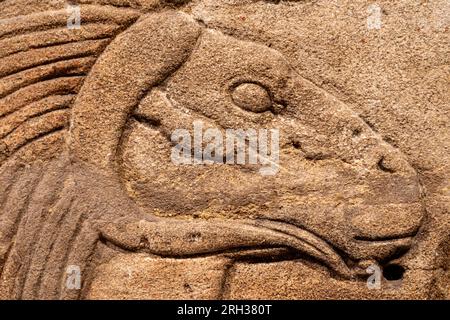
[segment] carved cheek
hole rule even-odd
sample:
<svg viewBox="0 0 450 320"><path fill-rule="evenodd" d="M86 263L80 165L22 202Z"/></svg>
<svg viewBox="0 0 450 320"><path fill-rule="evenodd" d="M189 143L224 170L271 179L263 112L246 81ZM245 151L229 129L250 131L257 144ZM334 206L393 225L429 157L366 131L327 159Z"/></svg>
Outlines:
<svg viewBox="0 0 450 320"><path fill-rule="evenodd" d="M182 212L182 206L184 202L179 200L188 197L185 191L187 188L187 181L179 172L177 175L177 168L170 160L170 154L171 146L169 142L159 131L146 126L134 120L130 120L129 128L125 131L120 148L119 160L120 168L120 176L125 189L132 198L142 207L152 214L156 212L164 212L169 214L174 211L178 212Z"/></svg>
<svg viewBox="0 0 450 320"><path fill-rule="evenodd" d="M166 136L159 131L134 120L130 120L128 128L124 133L119 154L120 174L122 182L129 195L142 207L151 212L156 211L164 215L185 214L202 211L208 208L215 207L217 212L223 210L221 201L226 202L229 206L238 208L243 202L248 201L249 194L256 194L258 189L261 188L260 176L253 173L254 179L244 179L244 175L236 165L211 165L177 164L173 162L171 157L174 144L169 142ZM262 197L257 200L263 202L267 200Z"/></svg>
<svg viewBox="0 0 450 320"><path fill-rule="evenodd" d="M146 176L150 173L154 167L159 168L167 166L168 161L170 158L170 144L162 135L158 130L152 129L141 124L136 121L130 121L130 126L124 133L124 137L120 148L121 152L120 159L122 168L135 176Z"/></svg>

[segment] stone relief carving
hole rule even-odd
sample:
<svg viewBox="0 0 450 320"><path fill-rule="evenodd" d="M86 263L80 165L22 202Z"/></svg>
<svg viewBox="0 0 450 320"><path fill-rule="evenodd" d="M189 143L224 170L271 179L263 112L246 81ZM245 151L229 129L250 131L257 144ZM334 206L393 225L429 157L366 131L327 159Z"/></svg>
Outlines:
<svg viewBox="0 0 450 320"><path fill-rule="evenodd" d="M436 190L445 188L445 171L426 175L396 143L389 139L348 102L303 74L290 55L270 43L239 31L240 35L200 16L208 6L194 2L146 1L81 1L80 29L66 28L67 12L58 5L4 20L0 33L0 181L0 271L0 295L1 299L160 298L330 298L345 292L340 298L443 298L447 294L448 232L436 231L435 240L427 240L437 206L444 213L437 219L448 229L447 199ZM243 164L177 165L171 161L172 132L182 127L191 133L195 120L222 133L231 128L279 129L279 171L270 177L259 174L260 165ZM270 3L250 0L247 5L271 11L276 6L304 7L301 2ZM381 289L368 285L368 278L378 270L382 273ZM67 285L74 271L78 275L73 286ZM273 282L284 283L281 295ZM272 279L275 271L280 279Z"/></svg>

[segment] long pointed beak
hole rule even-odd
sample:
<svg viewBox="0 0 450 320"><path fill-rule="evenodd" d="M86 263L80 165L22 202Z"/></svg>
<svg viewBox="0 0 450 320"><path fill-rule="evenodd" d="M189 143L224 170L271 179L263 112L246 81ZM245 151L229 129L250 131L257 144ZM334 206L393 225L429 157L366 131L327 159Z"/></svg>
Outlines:
<svg viewBox="0 0 450 320"><path fill-rule="evenodd" d="M187 221L163 219L157 222L141 221L127 225L125 230L109 223L101 229L102 238L123 249L133 251L142 251L166 257L190 257L198 255L215 254L224 254L232 257L237 252L241 257L243 251L250 250L254 256L254 250L273 248L286 248L309 256L325 264L338 275L347 278L351 275L350 270L338 254L323 240L311 233L293 226L282 223L262 220L258 221L247 220L237 221L222 221L218 220L200 221Z"/></svg>

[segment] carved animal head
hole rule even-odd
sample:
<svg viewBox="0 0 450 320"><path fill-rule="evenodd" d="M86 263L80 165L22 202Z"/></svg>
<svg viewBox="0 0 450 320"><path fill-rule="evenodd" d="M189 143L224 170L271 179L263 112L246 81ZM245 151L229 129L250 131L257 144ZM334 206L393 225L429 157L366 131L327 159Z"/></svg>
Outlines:
<svg viewBox="0 0 450 320"><path fill-rule="evenodd" d="M117 38L107 49L92 70L75 104L71 132L72 151L75 158L107 171L117 173L127 192L147 215L182 221L188 218L210 219L208 223L198 222L206 229L221 221L227 218L230 225L247 224L287 234L298 232L307 233L313 240L324 239L323 246L337 249L355 260L373 259L384 260L407 248L419 227L422 216L419 185L416 174L402 153L387 143L345 104L299 75L280 53L264 45L234 39L213 30L204 29L188 16L176 13L165 13L146 17ZM228 129L276 129L280 131L279 172L272 176L261 176L256 165L177 165L170 160L172 142L169 135L178 128L190 130L195 120L202 120L207 128ZM228 245L234 247L244 246L245 242L230 239ZM290 246L289 241L276 240L274 246ZM257 241L249 241L248 246L257 246ZM226 231L215 236L226 238ZM205 245L215 246L210 238Z"/></svg>
<svg viewBox="0 0 450 320"><path fill-rule="evenodd" d="M33 158L36 153L69 153L71 162L29 169L3 167L1 174L5 215L0 224L0 258L10 252L2 277L13 297L56 296L62 286L59 278L43 278L42 274L59 274L67 261L88 259L99 237L129 251L143 250L157 255L183 257L201 254L225 254L235 259L245 256L279 255L280 259L309 256L325 264L339 276L352 277L355 262L367 260L385 261L396 257L408 249L420 225L423 213L417 175L401 152L387 143L346 104L301 76L280 53L262 44L236 39L204 27L186 14L170 11L142 15L133 10L83 6L84 32L59 31L57 41L48 29L39 37L32 33L66 21L66 12L39 13L22 22L7 24L1 33L0 66L0 161L21 157ZM269 176L260 174L260 165L239 164L177 165L171 161L173 142L170 135L177 129L192 130L193 123L200 120L205 128L230 129L279 129L279 154L278 173ZM67 141L68 150L52 150L57 141ZM23 261L19 258L34 247L35 254ZM9 245L14 230L19 232L14 245ZM49 190L59 191L63 195L53 198ZM34 193L42 195L19 198L21 194ZM27 214L32 218L20 219Z"/></svg>

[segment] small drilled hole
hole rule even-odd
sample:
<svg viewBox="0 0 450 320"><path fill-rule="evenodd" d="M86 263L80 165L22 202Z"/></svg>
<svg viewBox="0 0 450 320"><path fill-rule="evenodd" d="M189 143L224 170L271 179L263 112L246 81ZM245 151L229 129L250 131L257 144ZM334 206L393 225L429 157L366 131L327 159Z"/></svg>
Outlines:
<svg viewBox="0 0 450 320"><path fill-rule="evenodd" d="M301 143L297 141L294 141L292 144L295 149L300 149L301 151Z"/></svg>
<svg viewBox="0 0 450 320"><path fill-rule="evenodd" d="M391 264L393 265L389 265L383 268L383 275L386 280L391 281L401 280L403 277L405 271L404 267L400 266L401 265Z"/></svg>
<svg viewBox="0 0 450 320"><path fill-rule="evenodd" d="M183 286L186 292L193 292L193 290L190 284L187 283L186 282Z"/></svg>
<svg viewBox="0 0 450 320"><path fill-rule="evenodd" d="M358 129L354 129L352 133L352 136L355 137L359 136L361 133L362 132L361 129L357 128Z"/></svg>

